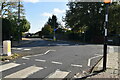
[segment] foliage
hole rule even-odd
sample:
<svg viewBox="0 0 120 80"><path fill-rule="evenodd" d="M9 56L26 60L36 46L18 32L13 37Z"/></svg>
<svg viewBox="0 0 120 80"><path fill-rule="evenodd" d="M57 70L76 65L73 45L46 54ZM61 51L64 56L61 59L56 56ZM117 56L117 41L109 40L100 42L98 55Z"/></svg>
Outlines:
<svg viewBox="0 0 120 80"><path fill-rule="evenodd" d="M25 19L23 19L19 22L21 22L20 27L21 25L21 32L27 32L30 28L30 23Z"/></svg>
<svg viewBox="0 0 120 80"><path fill-rule="evenodd" d="M83 2L85 3L81 2L70 2L67 4L69 8L70 9L66 11L66 15L64 19L64 20L66 23L66 27L70 27L74 33L81 33L79 34L84 33L86 36L87 40L91 41L91 40L96 38L97 37L103 36L104 29L105 15L105 7L106 7L104 3L100 2L99 3L97 2ZM117 26L118 28L120 25L120 20L118 20L120 16L119 17L120 13L120 5L116 3L112 3L109 8L110 12L108 13L110 13L109 24L109 33L114 32L114 35L116 31L114 30L118 30ZM119 33L118 31L117 33Z"/></svg>
<svg viewBox="0 0 120 80"><path fill-rule="evenodd" d="M18 7L18 2L9 2L9 0L3 0L5 1L1 2L0 16L0 17L4 18L8 17L7 18L13 17L11 16L16 16L17 18L18 12L18 8L20 5L20 14L23 18L25 13L24 12L24 8L22 7L24 7L22 3L21 1L21 3Z"/></svg>
<svg viewBox="0 0 120 80"><path fill-rule="evenodd" d="M58 28L59 24L57 21L57 19L56 15L52 15L52 18L49 18L47 24L48 24L52 27L50 28L56 28L54 29Z"/></svg>
<svg viewBox="0 0 120 80"><path fill-rule="evenodd" d="M10 39L11 35L13 38L13 40L18 40L18 35L19 33L20 37L22 37L22 33L25 32L27 32L30 28L30 24L26 19L24 15L25 15L24 6L21 1L19 6L18 3L19 2L10 2L7 0L3 1L5 2L1 2L0 16L3 20L2 24L4 25L2 25L3 29L3 40L6 39ZM19 22L20 20L20 24L18 27L18 7L20 7L20 19Z"/></svg>
<svg viewBox="0 0 120 80"><path fill-rule="evenodd" d="M42 34L44 35L48 35L52 34L53 30L49 24L45 24L43 28L42 29Z"/></svg>

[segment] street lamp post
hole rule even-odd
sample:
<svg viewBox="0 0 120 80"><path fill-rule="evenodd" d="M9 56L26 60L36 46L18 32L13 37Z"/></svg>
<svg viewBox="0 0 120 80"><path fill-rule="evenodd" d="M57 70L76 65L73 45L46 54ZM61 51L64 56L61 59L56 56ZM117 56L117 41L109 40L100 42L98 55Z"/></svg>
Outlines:
<svg viewBox="0 0 120 80"><path fill-rule="evenodd" d="M112 1L110 0L104 0L105 5L106 7L105 20L104 33L105 31L104 38L104 47L103 60L103 71L107 70L106 69L107 59L107 41L108 31L107 27L108 29L108 11L109 3Z"/></svg>

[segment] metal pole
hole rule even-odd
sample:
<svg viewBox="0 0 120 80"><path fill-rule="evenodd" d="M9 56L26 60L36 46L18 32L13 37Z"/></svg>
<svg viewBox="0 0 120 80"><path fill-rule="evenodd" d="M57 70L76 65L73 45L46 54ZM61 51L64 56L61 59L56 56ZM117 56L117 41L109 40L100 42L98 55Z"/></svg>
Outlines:
<svg viewBox="0 0 120 80"><path fill-rule="evenodd" d="M18 44L20 41L20 0L19 0L18 5Z"/></svg>
<svg viewBox="0 0 120 80"><path fill-rule="evenodd" d="M106 9L105 20L105 24L104 31L105 29L104 40L104 47L103 60L103 71L107 70L106 69L107 59L107 40L108 30L107 32L108 24L108 9L109 3L106 4Z"/></svg>

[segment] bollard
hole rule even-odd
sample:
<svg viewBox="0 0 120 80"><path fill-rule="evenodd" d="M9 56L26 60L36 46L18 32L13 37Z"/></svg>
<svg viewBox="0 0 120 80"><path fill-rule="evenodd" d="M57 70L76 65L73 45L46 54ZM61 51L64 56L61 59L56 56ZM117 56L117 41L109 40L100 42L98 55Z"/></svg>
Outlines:
<svg viewBox="0 0 120 80"><path fill-rule="evenodd" d="M5 55L10 56L11 54L11 41L10 40L7 40L3 41L3 55Z"/></svg>

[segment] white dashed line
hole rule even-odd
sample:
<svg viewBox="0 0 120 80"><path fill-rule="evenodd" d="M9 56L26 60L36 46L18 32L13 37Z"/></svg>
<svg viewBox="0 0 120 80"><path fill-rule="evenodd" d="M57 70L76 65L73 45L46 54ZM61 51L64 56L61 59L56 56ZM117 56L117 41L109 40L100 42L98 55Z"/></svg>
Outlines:
<svg viewBox="0 0 120 80"><path fill-rule="evenodd" d="M27 51L32 50L30 49L23 49Z"/></svg>
<svg viewBox="0 0 120 80"><path fill-rule="evenodd" d="M39 54L37 55L32 55L35 56L39 56L44 54Z"/></svg>
<svg viewBox="0 0 120 80"><path fill-rule="evenodd" d="M63 64L60 62L53 61L50 63L57 64Z"/></svg>
<svg viewBox="0 0 120 80"><path fill-rule="evenodd" d="M44 62L46 62L46 60L35 59L35 61Z"/></svg>
<svg viewBox="0 0 120 80"><path fill-rule="evenodd" d="M55 50L49 50L45 52L44 55L48 54L50 51L57 51Z"/></svg>
<svg viewBox="0 0 120 80"><path fill-rule="evenodd" d="M46 52L42 54L34 55L32 56L39 56L48 54L50 51L57 51L55 50L47 50Z"/></svg>
<svg viewBox="0 0 120 80"><path fill-rule="evenodd" d="M82 65L71 64L71 66L76 67L82 67Z"/></svg>
<svg viewBox="0 0 120 80"><path fill-rule="evenodd" d="M24 48L11 48L14 50L22 50Z"/></svg>
<svg viewBox="0 0 120 80"><path fill-rule="evenodd" d="M31 58L23 57L21 58L24 59L29 60Z"/></svg>

